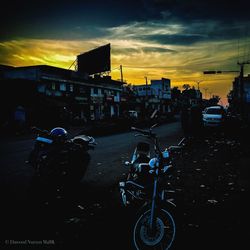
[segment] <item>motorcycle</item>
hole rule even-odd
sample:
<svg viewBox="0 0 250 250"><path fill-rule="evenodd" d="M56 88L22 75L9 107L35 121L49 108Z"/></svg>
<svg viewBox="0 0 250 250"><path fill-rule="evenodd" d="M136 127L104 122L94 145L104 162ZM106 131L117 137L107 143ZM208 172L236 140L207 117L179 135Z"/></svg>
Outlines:
<svg viewBox="0 0 250 250"><path fill-rule="evenodd" d="M172 168L170 153L180 149L181 149L181 146L171 146L162 151L160 148L157 136L152 130L156 125L154 125L148 130L143 130L138 128L132 127L133 131L140 132L135 136L144 136L154 143L153 144L155 155L151 156L148 149L148 145L139 143L139 149L142 144L145 150L138 150L138 145L134 152L131 162L127 162L124 164L130 167L130 169L126 181L119 182L119 186L121 199L124 206L128 206L135 203L140 207L133 229L133 245L138 250L148 249L152 248L157 249L170 249L176 236L176 223L173 215L176 206L171 199L168 199L167 194L170 190L166 189L166 178Z"/></svg>
<svg viewBox="0 0 250 250"><path fill-rule="evenodd" d="M67 131L58 127L51 130L50 132L34 127L32 129L37 135L33 148L29 156L27 163L33 167L35 171L35 177L39 182L49 186L54 185L52 186L60 187L73 184L81 181L87 169L87 167L90 161L90 156L87 150L94 149L96 143L93 137L85 135L80 135L76 136L71 139L67 139Z"/></svg>

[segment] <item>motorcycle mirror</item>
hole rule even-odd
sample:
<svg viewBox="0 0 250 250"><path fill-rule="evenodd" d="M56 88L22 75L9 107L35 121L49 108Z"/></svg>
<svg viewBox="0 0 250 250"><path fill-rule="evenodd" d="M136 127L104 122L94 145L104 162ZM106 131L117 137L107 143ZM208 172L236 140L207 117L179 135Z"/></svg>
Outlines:
<svg viewBox="0 0 250 250"><path fill-rule="evenodd" d="M154 110L154 111L150 117L150 119L154 119L155 118L157 113L158 113L158 110Z"/></svg>
<svg viewBox="0 0 250 250"><path fill-rule="evenodd" d="M129 166L130 164L129 160L128 162L127 160L124 164L126 165L124 166Z"/></svg>

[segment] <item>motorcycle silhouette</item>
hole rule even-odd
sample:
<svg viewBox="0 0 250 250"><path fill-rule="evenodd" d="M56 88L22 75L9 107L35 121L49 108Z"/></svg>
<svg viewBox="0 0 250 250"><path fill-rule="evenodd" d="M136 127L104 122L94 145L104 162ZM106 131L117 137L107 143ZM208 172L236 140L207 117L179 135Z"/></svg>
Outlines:
<svg viewBox="0 0 250 250"><path fill-rule="evenodd" d="M37 135L32 151L30 153L27 163L33 167L35 171L34 175L36 182L38 182L44 186L59 188L72 185L81 181L87 169L90 159L89 150L94 148L96 144L95 140L93 137L85 135L79 135L69 139L63 134L54 135L51 131L44 130L34 127L32 129ZM52 131L58 130L61 131L66 131L62 128L56 128Z"/></svg>
<svg viewBox="0 0 250 250"><path fill-rule="evenodd" d="M130 129L140 133L135 136L142 136L147 138L152 142L154 150L154 155L150 155L150 148L148 143L139 142L133 154L131 162L124 163L131 168L125 181L119 183L120 195L122 203L125 207L136 203L140 208L133 227L133 245L137 250L150 249L170 249L176 236L176 223L173 215L176 206L171 199L168 199L167 194L170 191L166 189L166 178L173 168L171 162L171 152L181 149L181 141L178 146L171 146L161 151L157 136L152 130L156 125L155 123L149 130L145 130L133 127Z"/></svg>

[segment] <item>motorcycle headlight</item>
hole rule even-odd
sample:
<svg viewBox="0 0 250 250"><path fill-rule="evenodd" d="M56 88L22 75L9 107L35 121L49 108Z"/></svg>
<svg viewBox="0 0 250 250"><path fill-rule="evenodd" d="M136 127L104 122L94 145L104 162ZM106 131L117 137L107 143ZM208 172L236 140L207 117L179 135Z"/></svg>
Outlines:
<svg viewBox="0 0 250 250"><path fill-rule="evenodd" d="M149 164L150 168L154 168L158 166L159 166L159 160L156 158L152 158L149 162Z"/></svg>

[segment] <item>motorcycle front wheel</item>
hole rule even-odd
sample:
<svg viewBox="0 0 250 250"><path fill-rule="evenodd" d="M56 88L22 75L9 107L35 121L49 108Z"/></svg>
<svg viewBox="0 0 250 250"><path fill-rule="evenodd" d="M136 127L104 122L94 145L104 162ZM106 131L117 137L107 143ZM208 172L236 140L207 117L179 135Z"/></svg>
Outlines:
<svg viewBox="0 0 250 250"><path fill-rule="evenodd" d="M156 221L156 225L154 231L150 230L150 218L151 210L149 209L145 211L140 215L135 224L133 232L133 241L134 245L137 250L146 250L153 249L166 250L170 249L172 245L175 238L176 228L175 222L170 212L162 208L157 211Z"/></svg>

